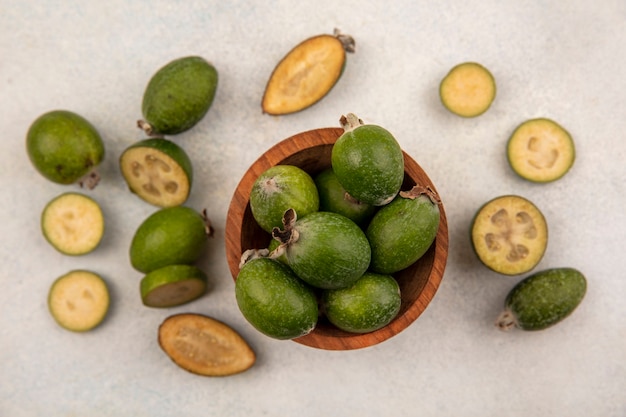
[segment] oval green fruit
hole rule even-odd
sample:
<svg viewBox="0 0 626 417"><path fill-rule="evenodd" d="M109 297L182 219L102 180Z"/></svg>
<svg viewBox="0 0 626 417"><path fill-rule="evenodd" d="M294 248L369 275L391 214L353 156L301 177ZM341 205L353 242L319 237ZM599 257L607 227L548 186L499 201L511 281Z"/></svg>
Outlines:
<svg viewBox="0 0 626 417"><path fill-rule="evenodd" d="M341 123L345 131L337 140L332 149L331 158L331 164L339 182L351 196L362 202L377 206L386 204L392 200L400 190L404 177L404 158L403 153L397 141L389 131L377 125L365 124L353 114L341 117Z"/></svg>
<svg viewBox="0 0 626 417"><path fill-rule="evenodd" d="M26 142L27 152L31 162L38 172L50 181L61 184L71 184L84 181L89 188L95 187L99 178L94 170L104 159L105 150L100 134L90 122L78 114L64 110L56 110L44 114L37 118L31 125L27 133Z"/></svg>
<svg viewBox="0 0 626 417"><path fill-rule="evenodd" d="M583 274L574 268L554 268L539 272L527 277L514 286L507 296L505 302L505 309L498 318L496 324L500 329L505 330L515 327L525 330L539 330L547 328L559 322L571 314L581 302L586 292L587 282Z"/></svg>
<svg viewBox="0 0 626 417"><path fill-rule="evenodd" d="M261 228L270 233L274 227L281 227L283 215L287 209L293 209L302 216L317 211L319 207L319 195L315 184L311 176L301 168L291 165L276 165L266 170L258 177L253 185L250 196L250 207L254 218Z"/></svg>
<svg viewBox="0 0 626 417"><path fill-rule="evenodd" d="M276 339L291 339L306 335L314 329L317 323L319 313L317 299L312 290L296 277L289 268L276 260L260 257L247 261L239 271L235 284L235 293L238 306L246 320L262 333Z"/></svg>
<svg viewBox="0 0 626 417"><path fill-rule="evenodd" d="M366 233L372 249L371 270L381 273L390 274L406 268L418 260L430 248L437 234L440 219L439 198L431 189L419 186L415 186L412 190L400 193L393 201L379 210L369 224Z"/></svg>
<svg viewBox="0 0 626 417"><path fill-rule="evenodd" d="M290 209L286 212L284 222L284 230L274 229L273 237L281 241L281 249L285 251L287 262L290 267L300 279L317 288L332 289L347 287L353 283L363 275L369 266L371 257L371 251L369 243L364 233L359 226L347 218L338 214L329 212L315 212L298 219L294 210Z"/></svg>
<svg viewBox="0 0 626 417"><path fill-rule="evenodd" d="M163 308L176 306L184 304L194 300L205 294L207 287L207 276L202 270L195 266L191 265L169 265L149 272L140 282L140 292L143 304L149 307Z"/></svg>
<svg viewBox="0 0 626 417"><path fill-rule="evenodd" d="M322 295L322 308L329 321L337 327L345 331L355 333L365 333L374 331L383 327L393 320L397 315L401 306L401 298L399 285L392 276L367 272L349 288L330 290L325 290Z"/></svg>
<svg viewBox="0 0 626 417"><path fill-rule="evenodd" d="M158 70L151 78L144 93L142 104L142 110L145 120L138 123L149 135L156 134L178 134L191 128L205 116L213 102L218 83L218 73L214 66L201 57L195 56L190 56L173 60Z"/></svg>
<svg viewBox="0 0 626 417"><path fill-rule="evenodd" d="M208 235L206 218L194 210L184 206L177 206L158 210L152 214L141 223L132 239L130 247L130 260L133 267L139 271L147 273L165 266L179 264L190 264L196 261L204 250Z"/></svg>

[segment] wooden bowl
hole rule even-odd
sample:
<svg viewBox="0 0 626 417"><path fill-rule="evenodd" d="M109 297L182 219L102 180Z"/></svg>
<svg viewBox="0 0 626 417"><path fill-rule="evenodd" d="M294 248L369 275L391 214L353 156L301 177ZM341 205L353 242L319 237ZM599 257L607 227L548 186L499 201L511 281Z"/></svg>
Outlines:
<svg viewBox="0 0 626 417"><path fill-rule="evenodd" d="M296 165L313 175L331 166L331 153L333 144L344 131L340 128L323 128L297 134L278 143L257 159L244 175L234 193L227 216L225 237L227 261L233 278L237 277L242 253L249 249L266 249L272 237L261 229L253 218L249 203L250 192L255 181L265 170L275 165L282 164ZM426 254L410 267L393 274L399 284L401 291L401 309L396 318L386 326L376 331L364 334L349 333L338 329L321 316L316 328L308 335L292 340L307 346L330 350L346 350L362 348L377 344L401 332L420 316L434 297L443 276L448 254L448 227L444 208L441 204L440 224L434 243ZM412 158L404 152L405 177L402 189L407 190L417 183L429 186L436 191L434 185L426 174Z"/></svg>

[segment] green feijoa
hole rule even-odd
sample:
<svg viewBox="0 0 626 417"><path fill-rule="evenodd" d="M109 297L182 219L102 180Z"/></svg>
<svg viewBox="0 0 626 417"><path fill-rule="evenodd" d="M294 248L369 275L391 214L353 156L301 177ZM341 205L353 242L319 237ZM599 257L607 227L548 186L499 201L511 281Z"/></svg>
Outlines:
<svg viewBox="0 0 626 417"><path fill-rule="evenodd" d="M235 284L235 293L238 306L243 315L250 324L263 334L276 339L291 339L306 335L314 329L317 323L319 313L317 299L312 289L298 279L288 267L278 261L265 257L256 257L244 263L239 272Z"/></svg>
<svg viewBox="0 0 626 417"><path fill-rule="evenodd" d="M436 236L440 220L439 199L435 192L428 187L416 186L409 191L402 192L390 203L379 210L371 221L366 230L366 235L370 243L372 251L371 270L379 273L390 274L406 268L418 260L430 247Z"/></svg>
<svg viewBox="0 0 626 417"><path fill-rule="evenodd" d="M178 134L191 128L205 116L213 102L218 83L218 73L214 66L203 58L198 56L189 56L173 60L158 70L151 78L144 93L142 104L142 112L145 119L138 122L139 126L149 135L158 134Z"/></svg>
<svg viewBox="0 0 626 417"><path fill-rule="evenodd" d="M273 237L281 242L278 250L272 253L278 255L284 251L288 264L298 277L314 287L325 289L335 289L349 286L362 276L370 264L371 254L370 246L364 232L351 220L341 215L330 212L313 212L297 220L296 212L292 209L288 209L284 217L284 230L274 228Z"/></svg>
<svg viewBox="0 0 626 417"><path fill-rule="evenodd" d="M176 306L184 304L194 300L200 297L206 292L207 286L207 276L202 270L195 266L191 265L168 265L150 272L144 276L140 283L140 293L143 304L149 307L163 308Z"/></svg>
<svg viewBox="0 0 626 417"><path fill-rule="evenodd" d="M299 167L291 165L276 165L266 170L258 177L253 185L250 196L250 207L254 218L261 228L270 233L274 227L282 227L282 218L286 210L292 208L302 216L319 210L319 195L315 184L311 176Z"/></svg>
<svg viewBox="0 0 626 417"><path fill-rule="evenodd" d="M328 211L340 214L350 219L361 226L367 223L374 214L376 207L372 205L358 201L348 193L339 182L331 167L321 172L314 178L318 191L320 203L320 211Z"/></svg>
<svg viewBox="0 0 626 417"><path fill-rule="evenodd" d="M321 299L322 308L329 321L337 327L345 331L355 333L365 333L374 331L386 325L396 317L400 309L401 303L400 289L398 284L392 276L367 272L348 288L323 291Z"/></svg>
<svg viewBox="0 0 626 417"><path fill-rule="evenodd" d="M392 200L400 190L404 177L404 156L399 144L391 133L382 127L371 124L364 124L355 114L350 113L340 119L344 132L338 139L332 148L331 159L332 168L336 175L339 182L350 195L361 202L377 206L386 204Z"/></svg>
<svg viewBox="0 0 626 417"><path fill-rule="evenodd" d="M165 266L177 264L190 264L196 261L201 255L210 232L210 227L205 216L188 207L182 206L163 208L153 213L141 223L132 239L130 247L130 260L133 267L139 271L147 273Z"/></svg>
<svg viewBox="0 0 626 417"><path fill-rule="evenodd" d="M281 244L281 242L280 241L276 239L272 239L269 244L267 250L268 248L268 252L269 256L285 264L288 264L287 257L286 259L285 251L281 249L278 248ZM276 252L273 251L278 251ZM272 255L277 255L275 256Z"/></svg>
<svg viewBox="0 0 626 417"><path fill-rule="evenodd" d="M532 274L516 284L506 297L504 310L497 319L496 324L500 329L505 330L515 327L525 330L539 330L547 328L559 322L571 314L581 302L586 292L587 284L585 276L577 270L572 268L553 268Z"/></svg>
<svg viewBox="0 0 626 417"><path fill-rule="evenodd" d="M67 184L80 183L92 188L97 185L99 177L94 169L104 160L105 150L100 134L90 122L78 114L64 110L54 110L39 116L31 125L27 133L26 142L27 152L31 162L38 172L50 181L61 184Z"/></svg>

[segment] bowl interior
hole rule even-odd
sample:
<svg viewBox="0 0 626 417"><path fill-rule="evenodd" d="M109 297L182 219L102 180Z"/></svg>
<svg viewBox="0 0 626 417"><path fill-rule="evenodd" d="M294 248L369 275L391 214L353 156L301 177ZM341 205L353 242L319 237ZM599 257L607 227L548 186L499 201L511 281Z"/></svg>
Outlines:
<svg viewBox="0 0 626 417"><path fill-rule="evenodd" d="M325 128L300 133L282 141L270 149L257 160L244 175L235 192L229 208L226 226L226 254L231 274L236 280L242 253L249 249L262 249L268 246L271 236L259 227L253 217L249 203L250 192L255 181L266 169L278 164L296 165L313 176L331 166L330 158L333 144L344 131L340 128ZM299 343L312 347L331 350L344 350L362 348L379 343L395 335L410 325L425 309L432 299L441 281L447 260L448 246L448 236L447 221L443 205L440 205L441 217L438 232L433 244L424 256L408 268L393 274L398 282L401 292L401 309L396 318L386 326L376 331L364 334L356 334L343 331L330 324L325 318L321 317L315 330L309 334L293 340ZM429 186L436 191L435 187L422 169L411 157L404 153L405 175L402 189L407 190L417 184Z"/></svg>

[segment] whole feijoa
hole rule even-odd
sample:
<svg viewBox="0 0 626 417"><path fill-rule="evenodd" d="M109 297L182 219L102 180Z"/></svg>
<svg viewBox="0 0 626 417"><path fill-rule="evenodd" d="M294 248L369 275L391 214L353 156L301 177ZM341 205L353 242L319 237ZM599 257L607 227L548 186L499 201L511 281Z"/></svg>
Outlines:
<svg viewBox="0 0 626 417"><path fill-rule="evenodd" d="M321 298L324 313L330 322L337 327L345 331L355 333L365 333L377 330L385 326L395 318L400 310L401 304L401 297L399 285L392 276L367 272L362 277L349 287L341 289L329 290L324 291Z"/></svg>
<svg viewBox="0 0 626 417"><path fill-rule="evenodd" d="M273 237L281 242L280 248L272 253L279 255L283 250L288 264L298 277L314 287L325 289L343 288L352 284L365 273L370 263L371 255L370 245L362 229L352 221L344 216L330 212L313 212L297 220L296 212L292 209L288 209L284 217L284 230L274 228Z"/></svg>
<svg viewBox="0 0 626 417"><path fill-rule="evenodd" d="M201 255L210 232L206 217L191 208L184 206L176 206L158 210L143 221L133 236L130 247L130 260L133 267L139 271L146 273L169 265L190 264L196 261Z"/></svg>
<svg viewBox="0 0 626 417"><path fill-rule="evenodd" d="M250 196L250 207L254 218L261 228L270 233L274 227L281 227L283 215L287 209L293 209L301 216L317 211L319 207L319 195L314 181L310 175L302 169L293 165L277 165L267 169L258 177L253 185Z"/></svg>
<svg viewBox="0 0 626 417"><path fill-rule="evenodd" d="M89 188L95 187L99 178L94 169L104 160L105 150L101 136L94 126L87 120L81 116L73 112L65 110L54 110L39 116L31 125L27 133L26 142L27 152L31 162L38 172L50 181L61 184L85 183Z"/></svg>
<svg viewBox="0 0 626 417"><path fill-rule="evenodd" d="M587 284L585 276L578 270L571 268L554 268L535 273L525 278L514 286L505 299L505 308L498 318L496 324L500 329L505 330L515 327L525 330L539 330L547 328L559 322L571 314L581 302L586 292Z"/></svg>
<svg viewBox="0 0 626 417"><path fill-rule="evenodd" d="M246 320L262 333L270 337L278 339L291 339L306 335L314 329L317 323L319 313L317 299L312 289L299 280L289 268L278 261L265 257L257 257L245 262L238 273L235 284L235 293L238 306Z"/></svg>
<svg viewBox="0 0 626 417"><path fill-rule="evenodd" d="M218 74L216 68L202 57L196 56L189 56L176 59L168 63L157 71L151 78L144 93L142 104L142 111L144 119L137 123L149 134L178 134L191 128L204 117L213 103L218 83Z"/></svg>
<svg viewBox="0 0 626 417"><path fill-rule="evenodd" d="M362 202L377 206L386 204L392 200L400 190L404 177L404 156L399 144L391 133L382 127L371 124L365 124L351 113L339 119L344 131L333 146L331 156L331 164L339 182L351 196Z"/></svg>
<svg viewBox="0 0 626 417"><path fill-rule="evenodd" d="M427 187L415 186L410 190L401 192L392 202L378 210L366 229L366 234L371 246L372 252L371 270L381 273L390 274L406 268L418 260L431 246L436 236L438 230L440 219L439 198L433 190Z"/></svg>

